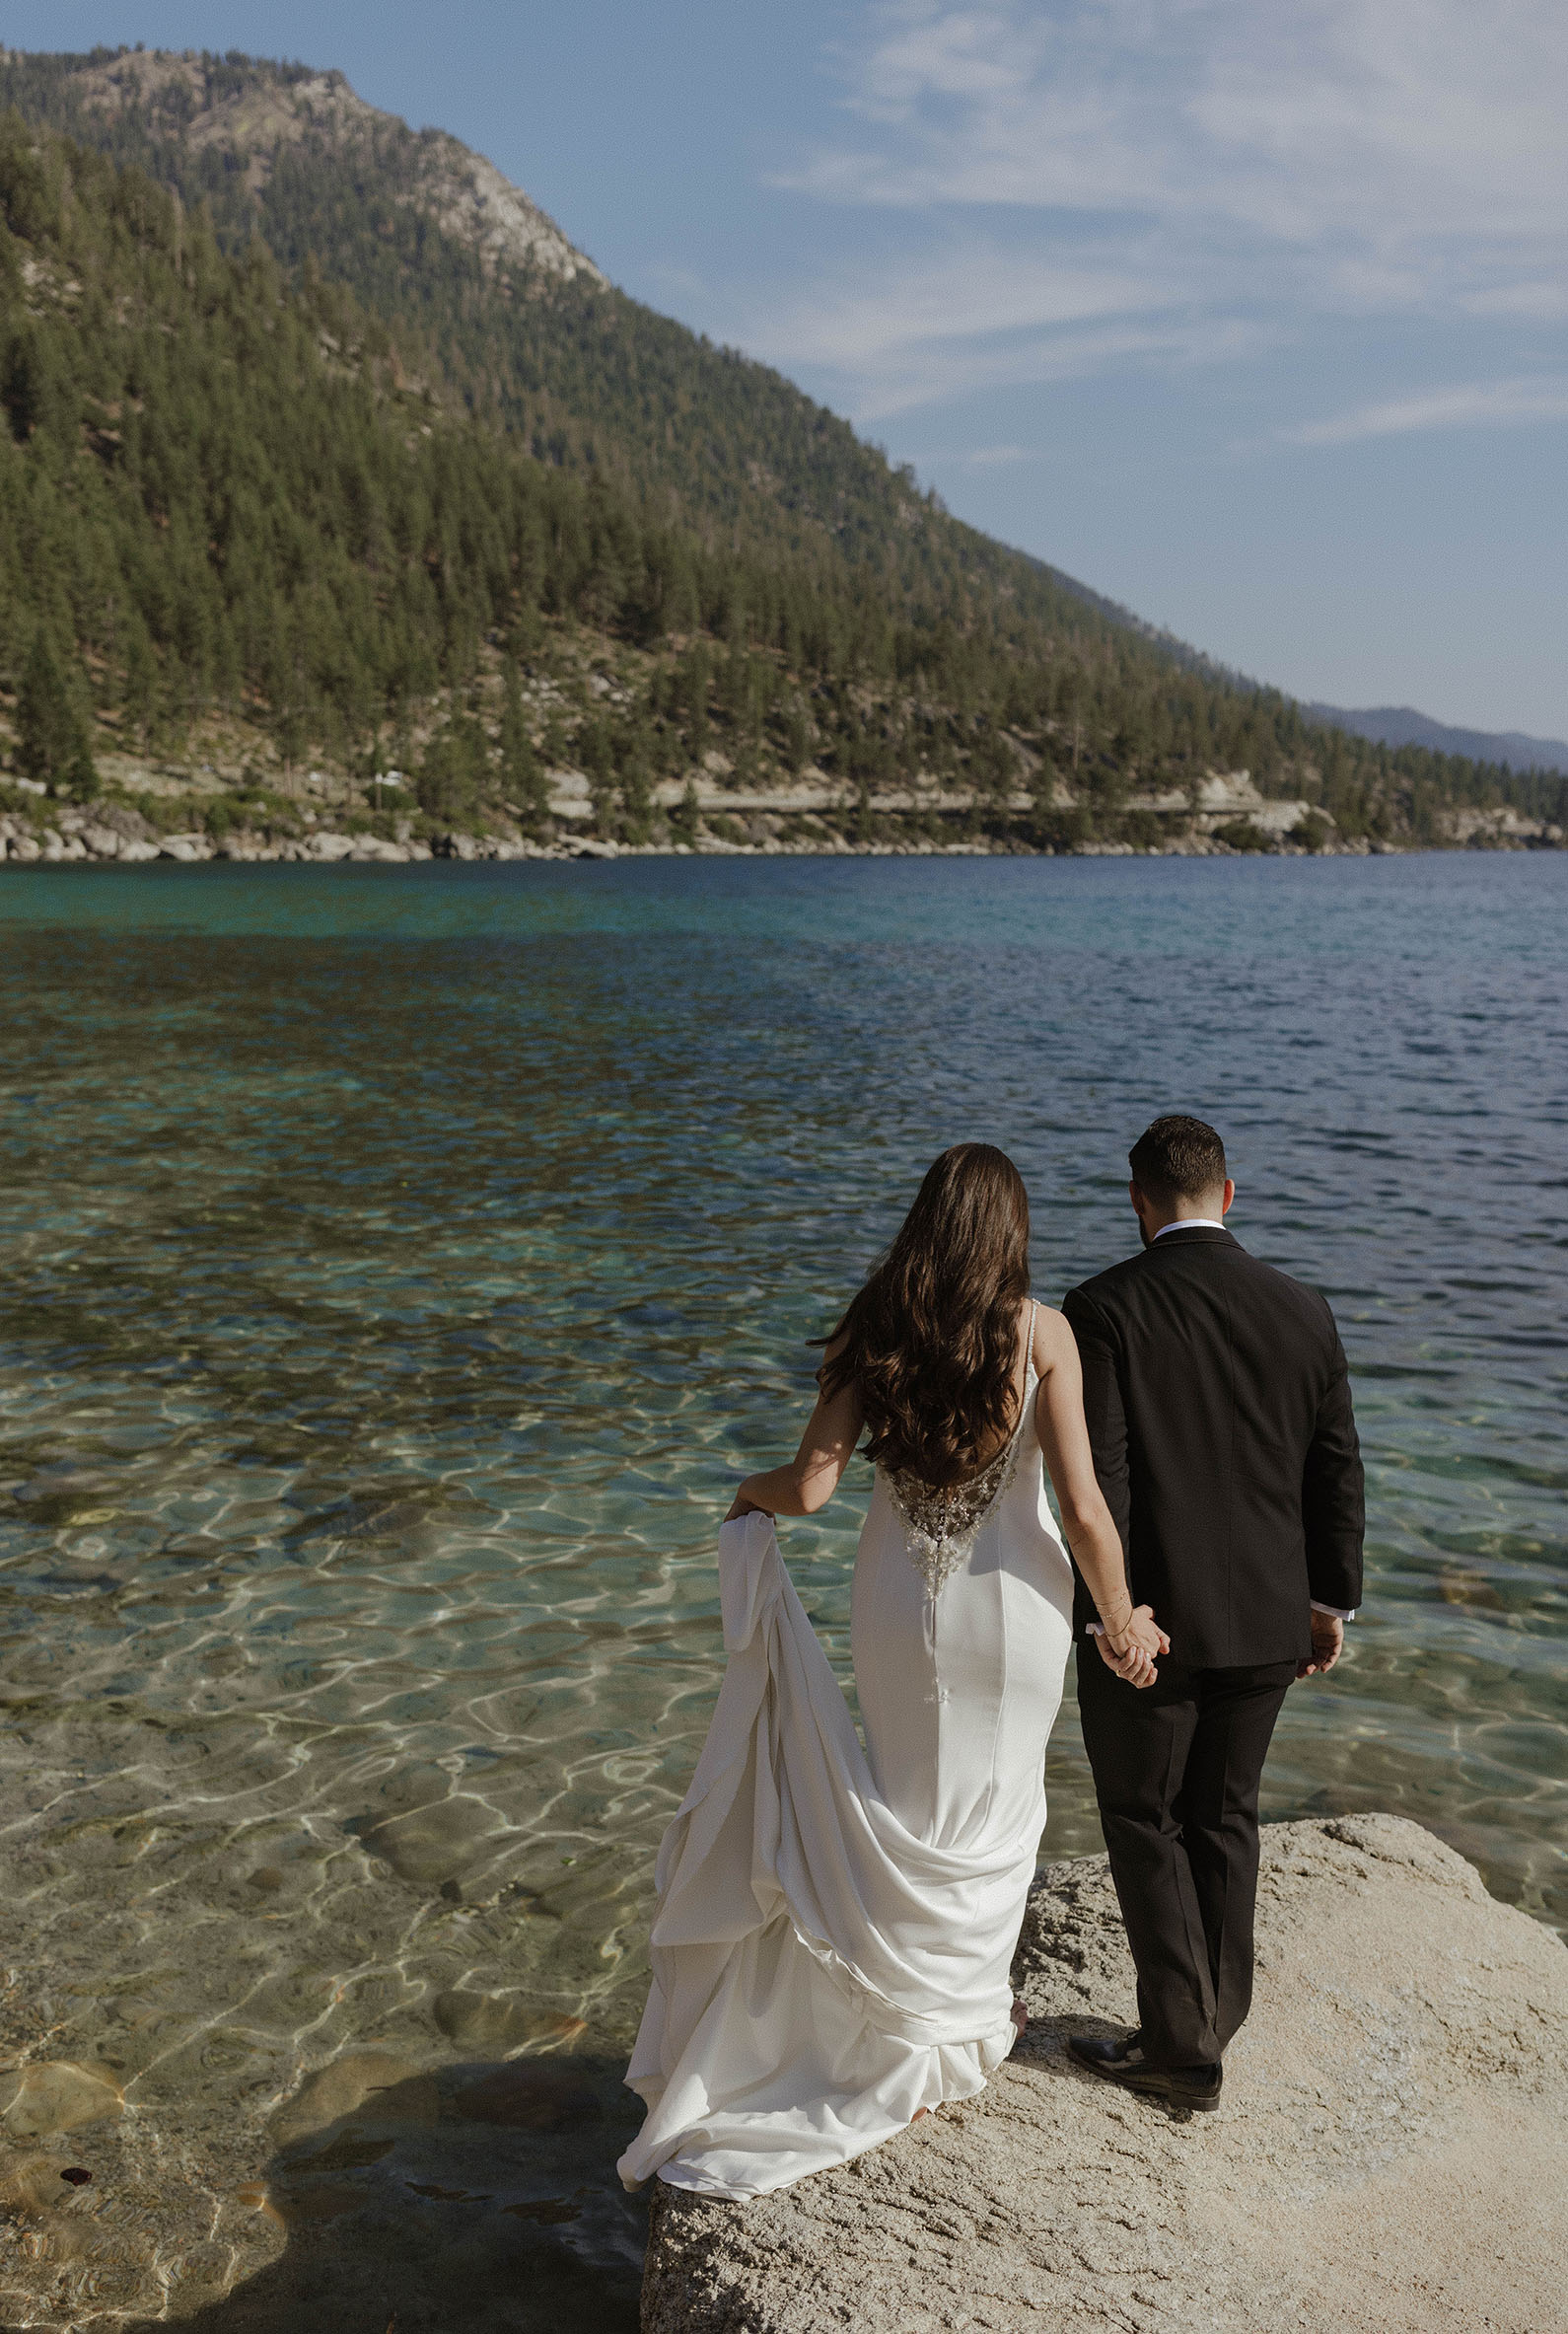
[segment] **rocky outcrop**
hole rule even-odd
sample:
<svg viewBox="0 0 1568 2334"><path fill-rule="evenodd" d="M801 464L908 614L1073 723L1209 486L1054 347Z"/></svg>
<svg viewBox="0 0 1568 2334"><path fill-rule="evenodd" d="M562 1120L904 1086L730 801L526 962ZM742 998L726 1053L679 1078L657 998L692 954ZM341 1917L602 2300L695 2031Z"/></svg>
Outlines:
<svg viewBox="0 0 1568 2334"><path fill-rule="evenodd" d="M557 224L486 159L446 132L413 133L401 119L366 104L338 71L301 76L257 60L239 81L215 59L188 52L138 50L85 59L73 76L81 102L88 109L119 114L133 109L158 126L177 131L192 149L231 153L244 161L252 189L265 184L278 150L316 138L346 149L389 142L400 149L409 184L398 199L432 217L444 233L475 249L489 268L520 266L600 285L606 281L600 269L570 243Z"/></svg>
<svg viewBox="0 0 1568 2334"><path fill-rule="evenodd" d="M1070 2031L1113 2031L1133 2021L1132 1973L1104 1859L1050 1866L1032 1899L1015 1974L1033 2017L1025 2043L977 2100L937 2114L857 2162L743 2208L657 2190L644 2293L644 2334L932 2334L950 2327L1023 2334L1541 2334L1564 2323L1563 2197L1568 2193L1568 1956L1552 1932L1490 1898L1474 1869L1416 1825L1382 1815L1271 1826L1265 1834L1254 2012L1230 2053L1221 2111L1180 2121L1077 2070L1064 2048Z"/></svg>

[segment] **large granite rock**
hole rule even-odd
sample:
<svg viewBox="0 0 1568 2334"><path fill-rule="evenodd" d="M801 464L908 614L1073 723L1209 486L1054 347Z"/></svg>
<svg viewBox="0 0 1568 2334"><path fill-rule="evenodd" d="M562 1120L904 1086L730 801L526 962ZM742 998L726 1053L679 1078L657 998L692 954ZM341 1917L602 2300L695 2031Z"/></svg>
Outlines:
<svg viewBox="0 0 1568 2334"><path fill-rule="evenodd" d="M159 839L158 832L135 806L118 801L95 805L89 822L84 825L84 837L91 848L106 856L118 855L114 850L94 840L95 834L116 837L121 846L128 843L157 845Z"/></svg>
<svg viewBox="0 0 1568 2334"><path fill-rule="evenodd" d="M934 2334L937 2329L1143 2334L1543 2334L1568 2325L1568 1952L1547 1929L1491 1899L1473 1868L1415 1824L1382 1815L1271 1826L1265 1833L1254 2012L1230 2053L1221 2111L1180 2120L1076 2070L1064 2037L1133 2023L1132 1973L1104 1859L1051 1866L1032 1899L1015 1974L1033 2014L1028 2038L978 2100L935 2115L857 2162L745 2207L657 2191L642 2308L645 2334Z"/></svg>

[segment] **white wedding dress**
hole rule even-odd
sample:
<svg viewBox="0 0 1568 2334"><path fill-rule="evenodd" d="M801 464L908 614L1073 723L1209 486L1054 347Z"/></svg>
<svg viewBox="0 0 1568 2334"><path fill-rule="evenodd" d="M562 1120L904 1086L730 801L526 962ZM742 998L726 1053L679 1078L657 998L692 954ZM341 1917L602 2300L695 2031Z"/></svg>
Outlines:
<svg viewBox="0 0 1568 2334"><path fill-rule="evenodd" d="M920 2109L976 2094L1013 2045L1009 1971L1045 1816L1043 1761L1071 1640L1072 1571L1045 1497L1032 1367L1013 1442L956 1498L879 1471L852 1582L852 1651L866 1740L863 1750L843 1695L785 1570L770 1518L755 1512L721 1528L718 1559L727 1672L694 1780L660 1848L652 1943L653 1984L626 2080L648 2107L643 2127L618 2166L628 2188L651 2177L712 2196L748 2199L854 2156L903 2129Z"/></svg>

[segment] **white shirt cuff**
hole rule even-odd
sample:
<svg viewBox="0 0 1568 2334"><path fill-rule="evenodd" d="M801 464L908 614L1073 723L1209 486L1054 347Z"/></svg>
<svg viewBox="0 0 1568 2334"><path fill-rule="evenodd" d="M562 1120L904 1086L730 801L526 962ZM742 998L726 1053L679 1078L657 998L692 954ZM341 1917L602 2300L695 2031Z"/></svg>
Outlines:
<svg viewBox="0 0 1568 2334"><path fill-rule="evenodd" d="M1346 1610L1329 1606L1314 1598L1311 1602L1312 1610L1348 1622L1355 1618L1356 1609ZM1095 1622L1087 1625L1086 1634L1092 1637L1098 1637L1104 1634L1103 1624Z"/></svg>

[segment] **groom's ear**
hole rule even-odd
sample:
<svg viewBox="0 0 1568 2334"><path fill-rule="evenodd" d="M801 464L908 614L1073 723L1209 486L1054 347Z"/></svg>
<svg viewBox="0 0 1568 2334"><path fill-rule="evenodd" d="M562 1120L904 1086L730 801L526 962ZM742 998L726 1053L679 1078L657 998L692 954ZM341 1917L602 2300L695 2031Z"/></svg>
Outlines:
<svg viewBox="0 0 1568 2334"><path fill-rule="evenodd" d="M1228 1213L1234 1202L1236 1194L1236 1187L1233 1179L1228 1177L1225 1183L1222 1203L1222 1218Z"/></svg>

